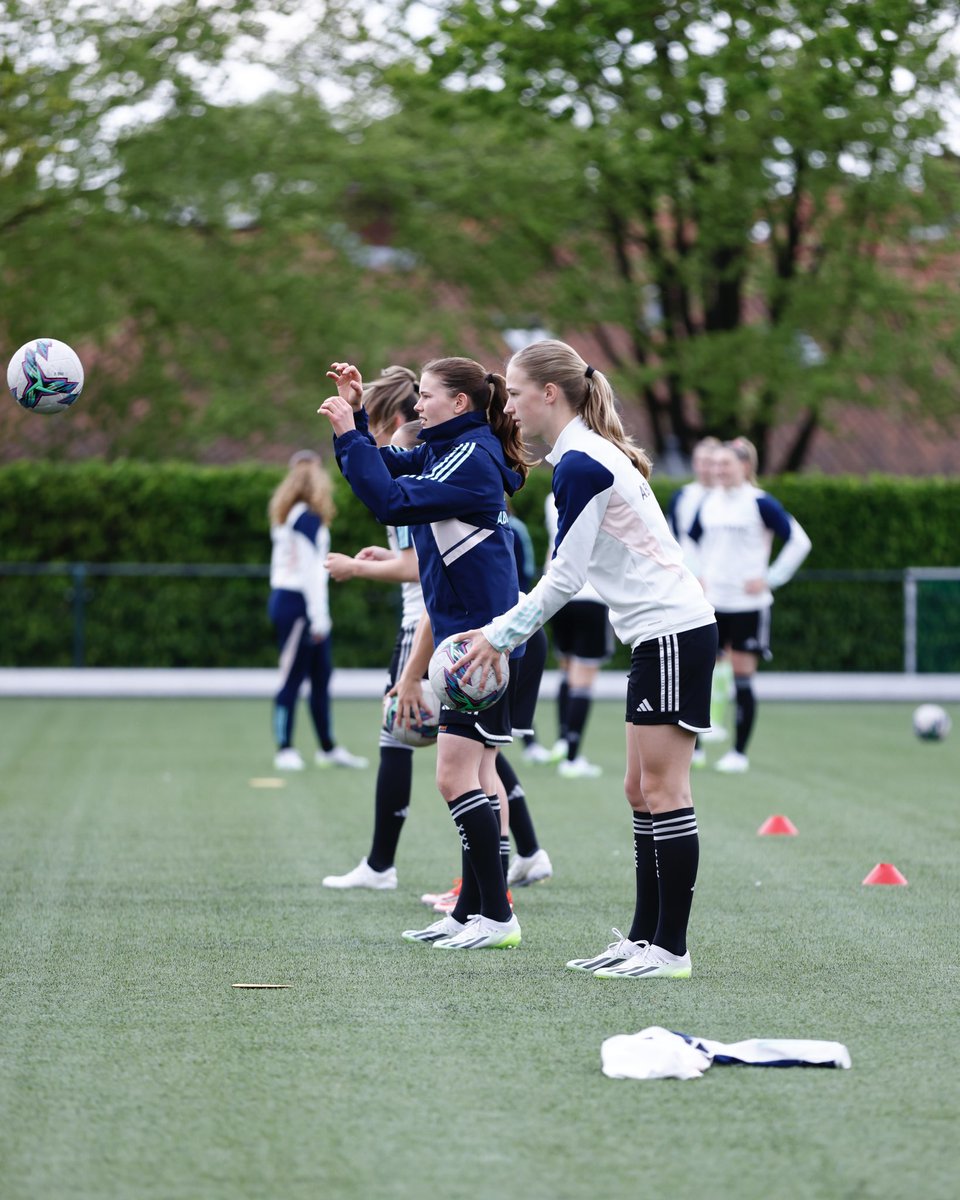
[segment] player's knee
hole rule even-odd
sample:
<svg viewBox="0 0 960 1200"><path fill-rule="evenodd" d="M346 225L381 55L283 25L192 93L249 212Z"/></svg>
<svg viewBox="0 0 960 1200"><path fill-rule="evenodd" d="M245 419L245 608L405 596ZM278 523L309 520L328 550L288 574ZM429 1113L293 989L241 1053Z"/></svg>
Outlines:
<svg viewBox="0 0 960 1200"><path fill-rule="evenodd" d="M639 811L646 811L647 807L643 789L641 785L641 781L639 777L633 776L628 773L624 782L624 791L627 800L632 809Z"/></svg>

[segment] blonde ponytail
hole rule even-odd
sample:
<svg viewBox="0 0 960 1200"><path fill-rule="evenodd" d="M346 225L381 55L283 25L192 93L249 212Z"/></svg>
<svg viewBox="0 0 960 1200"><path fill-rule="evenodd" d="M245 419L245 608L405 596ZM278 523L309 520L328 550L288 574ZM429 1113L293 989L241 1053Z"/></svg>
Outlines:
<svg viewBox="0 0 960 1200"><path fill-rule="evenodd" d="M553 382L562 392L569 404L589 428L622 451L645 478L649 479L652 468L651 460L625 431L617 411L616 398L610 383L602 373L586 363L574 349L564 342L548 339L527 346L512 357L511 362L542 388Z"/></svg>

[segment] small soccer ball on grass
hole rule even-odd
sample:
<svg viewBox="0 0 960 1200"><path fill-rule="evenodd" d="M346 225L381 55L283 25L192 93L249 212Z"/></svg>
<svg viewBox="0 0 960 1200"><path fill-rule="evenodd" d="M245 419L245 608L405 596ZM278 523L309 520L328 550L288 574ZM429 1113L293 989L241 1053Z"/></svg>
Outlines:
<svg viewBox="0 0 960 1200"><path fill-rule="evenodd" d="M940 705L930 704L923 704L916 708L912 718L913 730L919 739L929 741L941 741L946 737L951 728L951 720L947 712Z"/></svg>
<svg viewBox="0 0 960 1200"><path fill-rule="evenodd" d="M487 671L485 679L481 680L482 669L475 665L466 678L463 671L470 669L458 664L470 649L470 641L451 636L445 639L436 647L429 666L429 680L434 690L449 707L468 713L480 712L495 704L506 692L509 676L508 656L501 651L499 662L501 679L499 685L494 670Z"/></svg>
<svg viewBox="0 0 960 1200"><path fill-rule="evenodd" d="M384 697L382 729L402 744L417 748L434 744L438 736L439 726L440 701L431 686L422 686L422 700L418 719L409 725L398 721L397 695L388 695Z"/></svg>
<svg viewBox="0 0 960 1200"><path fill-rule="evenodd" d="M84 371L79 358L71 347L65 343L51 338L40 338L29 342L20 347L9 361L7 372L7 381L13 397L21 407L30 411L48 414L63 411L73 405L81 394L84 382Z"/></svg>

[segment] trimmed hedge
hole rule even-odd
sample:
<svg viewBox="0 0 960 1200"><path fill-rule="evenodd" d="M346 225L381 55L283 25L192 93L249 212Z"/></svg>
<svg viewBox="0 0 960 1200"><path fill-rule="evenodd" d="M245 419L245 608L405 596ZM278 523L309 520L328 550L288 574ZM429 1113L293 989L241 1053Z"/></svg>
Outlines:
<svg viewBox="0 0 960 1200"><path fill-rule="evenodd" d="M7 666L70 666L79 650L89 666L271 666L276 661L266 609L269 541L265 506L283 471L257 465L211 468L174 463L155 466L129 462L64 465L20 462L0 468L0 586L3 590L3 620L0 624L0 664ZM900 570L909 566L956 566L960 484L940 479L784 477L768 486L809 532L815 546L800 575L778 594L773 625L777 670L899 670L902 666L903 600L900 582L823 582L816 573L831 570ZM384 667L389 657L399 612L398 589L354 581L331 587L336 662L341 666ZM215 564L246 569L246 577L102 576L91 573L79 582L68 575L7 575L2 562L38 564ZM920 669L959 670L956 593L934 592L931 610L941 609L927 639L921 643ZM333 548L348 553L384 539L382 528L336 475L337 516L331 528ZM514 511L528 524L539 561L546 551L542 506L550 485L549 469L541 466L513 500ZM656 494L665 507L678 483L654 479ZM613 665L624 666L628 655L621 648Z"/></svg>

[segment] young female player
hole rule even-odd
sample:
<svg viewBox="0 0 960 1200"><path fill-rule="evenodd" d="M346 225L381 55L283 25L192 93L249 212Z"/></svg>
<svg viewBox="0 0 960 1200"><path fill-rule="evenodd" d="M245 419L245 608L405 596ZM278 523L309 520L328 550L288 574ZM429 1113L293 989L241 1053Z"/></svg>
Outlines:
<svg viewBox="0 0 960 1200"><path fill-rule="evenodd" d="M567 344L551 340L530 345L513 356L507 368L508 412L515 417L525 437L541 437L552 446L553 482L559 517L555 553L545 576L526 597L482 628L463 634L475 641L464 661L496 671L499 653L525 640L589 580L607 605L615 632L633 651L626 706L627 761L625 791L633 812L636 900L631 929L599 956L569 961L568 967L606 977L689 977L692 971L686 936L699 856L699 841L690 788L690 767L695 735L709 723L710 682L717 648L717 623L701 587L686 565L648 482L650 462L623 432L610 384Z"/></svg>
<svg viewBox="0 0 960 1200"><path fill-rule="evenodd" d="M331 420L339 464L353 491L382 522L412 525L429 624L422 621L411 652L411 661L420 662L425 638L437 643L475 618L485 622L507 601L512 604L518 597L517 575L504 498L522 486L528 468L516 424L503 414L506 397L504 377L486 372L480 364L466 358L443 358L424 366L416 411L421 419L421 445L411 451L378 448L369 433L362 398L362 380L356 366L334 362L330 372L339 394L326 400L319 410ZM445 949L476 949L517 946L521 929L508 901L500 854L500 824L491 799L496 796L495 751L512 740L508 695L476 716L443 708L437 750L437 784L459 832L463 855L463 883L456 909L426 930L408 930L403 936ZM419 673L412 686L398 691L400 717L415 714Z"/></svg>
<svg viewBox="0 0 960 1200"><path fill-rule="evenodd" d="M292 455L287 474L272 494L268 510L272 541L268 614L273 625L280 654L281 685L273 701L273 724L276 743L275 768L279 770L302 770L305 763L293 744L296 708L301 684L310 677L309 707L319 747L316 753L316 765L364 768L368 762L334 743L330 713L329 684L332 671L331 628L328 600L328 576L323 564L330 546L329 526L334 514L331 484L316 452L305 450Z"/></svg>
<svg viewBox="0 0 960 1200"><path fill-rule="evenodd" d="M374 826L370 851L355 868L342 875L328 875L321 880L324 887L338 889L394 890L397 886L396 852L409 808L412 789L413 749L381 729L379 741L379 763L375 793ZM331 553L325 562L335 581L360 578L401 584L402 604L401 620L389 668L388 691L395 683L408 658L423 607L417 560L409 527L387 525L388 547L364 547L355 557ZM419 421L413 422L418 386L413 372L401 367L389 367L380 379L364 388L363 399L372 434L378 446L389 445L412 449L419 431Z"/></svg>
<svg viewBox="0 0 960 1200"><path fill-rule="evenodd" d="M714 452L716 486L706 494L689 534L699 548L699 575L706 593L716 609L721 646L732 663L736 702L735 746L717 761L714 768L724 773L745 772L750 767L746 752L755 719L756 703L752 682L761 656L770 659L770 621L773 590L790 580L811 549L809 536L780 503L756 485L756 449L746 438L737 438ZM784 542L775 562L769 563L774 535Z"/></svg>

